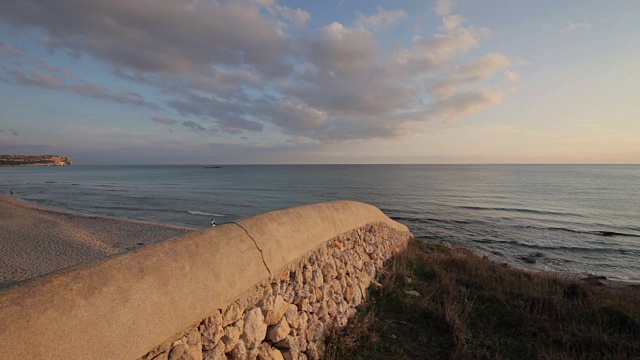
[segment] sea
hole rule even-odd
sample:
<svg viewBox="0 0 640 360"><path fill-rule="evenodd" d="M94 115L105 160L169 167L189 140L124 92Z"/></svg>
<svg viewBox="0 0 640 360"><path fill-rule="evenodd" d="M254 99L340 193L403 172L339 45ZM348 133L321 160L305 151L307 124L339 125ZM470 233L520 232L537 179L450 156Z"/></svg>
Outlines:
<svg viewBox="0 0 640 360"><path fill-rule="evenodd" d="M219 224L275 210L301 205L343 199L365 202L377 206L391 218L408 226L417 239L461 246L499 262L531 270L600 275L612 279L640 282L640 165L229 165L210 167L203 165L150 166L74 166L67 167L0 167L0 192L13 194L21 201L47 208L80 214L149 221L201 229L208 227L212 218Z"/></svg>

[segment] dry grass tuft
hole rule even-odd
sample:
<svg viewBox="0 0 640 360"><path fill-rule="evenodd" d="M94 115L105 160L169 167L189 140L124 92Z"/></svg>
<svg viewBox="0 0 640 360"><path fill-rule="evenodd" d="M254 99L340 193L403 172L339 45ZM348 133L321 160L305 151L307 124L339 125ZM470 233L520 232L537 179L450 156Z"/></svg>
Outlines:
<svg viewBox="0 0 640 360"><path fill-rule="evenodd" d="M406 251L394 258L386 267L380 280L381 286L371 289L368 299L348 327L328 338L325 359L415 359L422 358L445 359L621 359L640 358L640 292L631 288L614 288L592 284L554 274L531 273L512 269L475 255L469 251L413 240ZM421 296L411 295L416 290Z"/></svg>

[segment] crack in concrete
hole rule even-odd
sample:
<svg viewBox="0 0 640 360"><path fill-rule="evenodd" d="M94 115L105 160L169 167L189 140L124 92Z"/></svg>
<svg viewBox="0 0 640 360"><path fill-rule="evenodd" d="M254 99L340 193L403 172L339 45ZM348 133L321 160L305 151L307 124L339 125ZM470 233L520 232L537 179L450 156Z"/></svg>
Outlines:
<svg viewBox="0 0 640 360"><path fill-rule="evenodd" d="M269 268L266 263L265 259L264 258L263 252L258 246L256 241L243 226L236 222L233 222L231 223L235 224L243 230L251 239L254 243L255 246L260 253L261 258L264 265L266 269L270 275L271 278L272 276L272 274Z"/></svg>

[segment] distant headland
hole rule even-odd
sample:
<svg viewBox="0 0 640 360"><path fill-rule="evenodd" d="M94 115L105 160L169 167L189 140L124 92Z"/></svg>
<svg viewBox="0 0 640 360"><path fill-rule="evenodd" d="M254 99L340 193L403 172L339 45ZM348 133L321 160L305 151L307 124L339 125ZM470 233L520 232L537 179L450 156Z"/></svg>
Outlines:
<svg viewBox="0 0 640 360"><path fill-rule="evenodd" d="M68 166L72 165L72 160L70 157L66 157L54 155L0 155L0 166Z"/></svg>

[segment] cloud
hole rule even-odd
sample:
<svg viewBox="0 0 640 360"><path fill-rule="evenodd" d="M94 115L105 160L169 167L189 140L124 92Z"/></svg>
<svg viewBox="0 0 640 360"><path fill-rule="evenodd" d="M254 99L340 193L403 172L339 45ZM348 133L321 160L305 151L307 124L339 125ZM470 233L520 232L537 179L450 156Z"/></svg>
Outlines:
<svg viewBox="0 0 640 360"><path fill-rule="evenodd" d="M520 76L518 73L508 70L506 72L505 70L505 75L508 80L512 82L519 82L520 80Z"/></svg>
<svg viewBox="0 0 640 360"><path fill-rule="evenodd" d="M293 97L302 99L311 106L340 118L355 116L385 116L410 103L420 93L420 87L408 82L388 81L384 73L364 72L361 76L353 77L330 76L322 73L317 73L306 77L307 83L300 85L292 85L280 90Z"/></svg>
<svg viewBox="0 0 640 360"><path fill-rule="evenodd" d="M64 83L57 77L53 75L32 71L28 74L16 69L8 69L2 68L9 78L2 80L14 84L39 87L51 89L59 89L69 91L84 96L130 105L151 107L155 109L157 106L144 100L143 96L133 92L123 91L115 92L97 84L85 82L80 84L70 85ZM59 70L64 72L64 69Z"/></svg>
<svg viewBox="0 0 640 360"><path fill-rule="evenodd" d="M192 130L197 132L202 131L206 131L206 129L199 124L192 121L185 121L181 124L184 126Z"/></svg>
<svg viewBox="0 0 640 360"><path fill-rule="evenodd" d="M277 89L295 102L289 103L281 100L269 102L260 109L262 114L286 133L327 142L360 139L402 137L422 130L418 123L437 120L450 122L501 102L506 90L491 90L482 88L483 82L492 78L498 70L510 68L514 61L502 54L490 54L468 60L463 66L455 66L455 60L478 46L481 41L490 35L487 29L462 26L464 20L458 16L444 17L440 32L430 37L415 37L411 47L392 51L385 61L371 32L361 27L348 27L338 23L333 23L317 31L316 36L306 43L308 60L314 67L296 74L295 81L278 83ZM424 98L429 93L434 99Z"/></svg>
<svg viewBox="0 0 640 360"><path fill-rule="evenodd" d="M205 73L211 63L233 65L241 63L253 66L272 76L286 75L293 68L284 61L289 45L289 39L280 32L277 22L270 19L260 10L267 4L244 1L231 1L227 2L209 1L204 2L164 0L154 1L117 1L87 0L76 3L63 0L20 0L0 3L0 17L17 27L37 27L46 30L49 35L48 46L52 49L66 49L73 52L92 54L116 66L123 66L143 71L162 73Z"/></svg>
<svg viewBox="0 0 640 360"><path fill-rule="evenodd" d="M155 116L151 118L151 120L157 123L163 124L166 125L170 125L178 123L178 121L172 118L157 116Z"/></svg>
<svg viewBox="0 0 640 360"><path fill-rule="evenodd" d="M207 145L212 152L211 156L216 163L230 163L234 164L241 163L247 164L264 163L299 163L303 162L310 157L315 157L325 147L322 144L310 142L276 142L264 144L249 142L241 143L218 142Z"/></svg>
<svg viewBox="0 0 640 360"><path fill-rule="evenodd" d="M10 44L0 42L0 54L14 57L18 57L23 55L23 51L18 48Z"/></svg>
<svg viewBox="0 0 640 360"><path fill-rule="evenodd" d="M318 30L316 37L307 45L309 49L308 55L308 59L320 69L324 71L337 73L343 76L349 76L363 70L370 68L377 63L380 52L375 38L372 33L364 29L358 28L349 28L337 22L334 22Z"/></svg>
<svg viewBox="0 0 640 360"><path fill-rule="evenodd" d="M504 96L504 92L485 90L479 90L477 91L470 91L456 94L446 98L437 100L423 115L426 119L447 122L452 122L464 116L467 116L487 107L500 104L503 100Z"/></svg>
<svg viewBox="0 0 640 360"><path fill-rule="evenodd" d="M460 27L464 20L461 16L457 15L451 15L443 17L443 23L441 27L443 29L448 32L451 32Z"/></svg>
<svg viewBox="0 0 640 360"><path fill-rule="evenodd" d="M582 29L587 29L592 27L592 24L584 22L580 22L568 21L566 25L562 30L563 33L566 34L575 30Z"/></svg>
<svg viewBox="0 0 640 360"><path fill-rule="evenodd" d="M491 35L488 29L469 25L459 15L450 15L454 1L438 1L435 8L442 17L442 23L435 34L416 35L406 46L402 40L389 49L378 37L378 32L398 24L408 17L404 10L386 10L379 8L370 16L359 14L351 26L335 21L310 32L293 27L308 25L312 17L306 11L278 5L275 0L209 1L180 0L136 1L115 1L87 0L74 5L62 0L22 0L19 6L15 3L0 3L0 17L17 27L37 28L46 33L46 46L52 51L65 51L102 60L119 79L148 87L163 96L163 106L190 120L180 122L172 118L157 116L150 119L161 124L180 124L193 132L238 134L276 129L285 136L312 142L334 143L362 139L403 137L424 130L423 121L450 122L490 106L500 105L507 90L489 88L486 83L499 73L511 78L514 60L502 54L473 55L472 51ZM55 75L45 78L20 72L11 76L12 81L59 88L81 95L129 105L145 106L159 110L159 106L147 102L142 95L127 91L118 91L78 79L54 82ZM63 74L62 70L42 62L40 68L56 75Z"/></svg>
<svg viewBox="0 0 640 360"><path fill-rule="evenodd" d="M167 105L175 109L181 114L185 116L192 115L213 120L218 124L221 131L233 134L241 133L243 130L252 131L262 131L264 125L256 120L246 119L252 109L252 105L237 99L224 100L211 96L204 96L191 93L184 95L183 99L174 99L167 102Z"/></svg>
<svg viewBox="0 0 640 360"><path fill-rule="evenodd" d="M455 4L455 0L436 0L435 5L435 10L437 14L442 16L450 14Z"/></svg>
<svg viewBox="0 0 640 360"><path fill-rule="evenodd" d="M30 74L26 74L21 71L16 69L6 71L12 76L12 82L16 84L31 86L35 86L49 88L61 88L65 86L58 78L52 75L45 74L34 71L31 71Z"/></svg>
<svg viewBox="0 0 640 360"><path fill-rule="evenodd" d="M69 86L69 89L73 92L84 96L111 101L118 103L131 105L146 106L153 108L157 107L153 104L149 103L145 101L142 95L132 92L124 91L114 92L102 86L92 83L84 83L82 84Z"/></svg>
<svg viewBox="0 0 640 360"><path fill-rule="evenodd" d="M276 6L275 8L277 12L281 17L299 27L304 26L311 18L309 13L301 9L292 9L288 7L284 6Z"/></svg>
<svg viewBox="0 0 640 360"><path fill-rule="evenodd" d="M287 100L280 100L273 103L260 106L256 111L266 117L272 123L280 127L285 131L293 134L304 133L310 130L316 129L323 125L327 120L327 114L322 111L311 107L303 102L289 99Z"/></svg>
<svg viewBox="0 0 640 360"><path fill-rule="evenodd" d="M402 49L391 55L391 66L389 70L396 75L405 77L413 74L420 73L430 72L451 64L454 57L465 54L479 45L480 41L486 39L490 33L487 28L462 27L462 18L456 17L455 21L451 22L450 17L445 17L441 28L444 32L438 33L429 38L418 36L414 37L411 49Z"/></svg>
<svg viewBox="0 0 640 360"><path fill-rule="evenodd" d="M475 83L492 78L497 71L503 69L510 67L513 61L508 57L500 54L490 54L483 57L474 59L465 65L454 69L447 77L433 84L429 88L429 92L437 98L446 98L453 95L463 86Z"/></svg>
<svg viewBox="0 0 640 360"><path fill-rule="evenodd" d="M402 21L407 17L406 13L402 10L395 10L387 11L379 7L377 9L377 13L371 16L366 16L360 13L357 14L357 19L356 26L374 31L378 31L385 30L391 28L396 25Z"/></svg>
<svg viewBox="0 0 640 360"><path fill-rule="evenodd" d="M60 73L65 75L70 78L74 78L76 77L74 73L70 70L66 68L59 67L51 65L45 60L41 59L37 61L38 66L43 70L56 73Z"/></svg>
<svg viewBox="0 0 640 360"><path fill-rule="evenodd" d="M19 133L15 130L10 128L5 130L10 133L14 136L19 136ZM4 129L0 129L0 133L4 133L5 131Z"/></svg>

